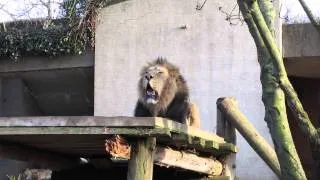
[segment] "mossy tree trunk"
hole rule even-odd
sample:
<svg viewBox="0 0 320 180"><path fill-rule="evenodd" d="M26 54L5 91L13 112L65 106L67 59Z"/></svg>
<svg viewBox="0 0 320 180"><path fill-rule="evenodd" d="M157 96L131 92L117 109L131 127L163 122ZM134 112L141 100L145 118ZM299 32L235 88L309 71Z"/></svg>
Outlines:
<svg viewBox="0 0 320 180"><path fill-rule="evenodd" d="M280 54L274 36L274 20L275 14L271 2L266 0L238 0L238 3L243 16L248 26L250 32L255 42L258 52L258 58L261 69L261 79L263 95L262 97L265 107L265 120L267 123L275 146L275 150L281 167L282 179L307 179L304 172L294 145L289 126L287 117L285 101L285 95L280 85L280 79L283 77L287 77L284 66L278 66L277 63ZM282 62L282 57L280 55L281 60Z"/></svg>

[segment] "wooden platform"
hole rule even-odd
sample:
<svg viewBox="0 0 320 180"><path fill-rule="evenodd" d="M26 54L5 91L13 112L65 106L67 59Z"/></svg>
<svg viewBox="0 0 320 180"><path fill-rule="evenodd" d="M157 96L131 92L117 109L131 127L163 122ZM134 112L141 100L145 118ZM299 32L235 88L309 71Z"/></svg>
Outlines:
<svg viewBox="0 0 320 180"><path fill-rule="evenodd" d="M106 139L110 135L119 134L129 138L136 137L157 136L157 143L168 145L172 145L177 147L194 149L200 152L207 153L211 153L215 155L232 152L236 152L237 148L233 145L225 142L224 139L214 134L165 119L161 118L112 117L97 117L87 116L71 117L45 116L41 117L0 117L0 143L12 143L34 148L41 149L51 152L58 152L67 155L86 157L106 156L104 144Z"/></svg>

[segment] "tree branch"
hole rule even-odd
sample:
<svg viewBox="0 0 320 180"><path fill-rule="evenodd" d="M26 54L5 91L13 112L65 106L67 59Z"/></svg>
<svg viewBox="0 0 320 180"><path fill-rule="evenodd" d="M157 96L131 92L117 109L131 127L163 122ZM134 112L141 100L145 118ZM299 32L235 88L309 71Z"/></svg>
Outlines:
<svg viewBox="0 0 320 180"><path fill-rule="evenodd" d="M313 125L311 121L303 107L295 91L288 78L283 61L282 57L276 43L275 39L264 21L258 6L254 3L252 3L252 9L251 9L254 21L255 21L264 41L272 57L274 66L277 70L278 74L276 75L281 87L284 91L286 96L286 100L294 116L298 121L301 130L308 136L309 140L313 143L319 144L320 142L319 136L316 129Z"/></svg>
<svg viewBox="0 0 320 180"><path fill-rule="evenodd" d="M316 19L311 10L305 2L304 0L299 0L300 3L305 12L313 25L317 30L320 34L320 22L316 20Z"/></svg>
<svg viewBox="0 0 320 180"><path fill-rule="evenodd" d="M267 2L259 1L260 5L256 0L238 0L238 4L248 26L251 34L255 41L258 51L258 58L261 68L261 80L263 91L263 101L265 105L265 120L267 123L274 143L277 156L279 160L283 179L306 179L306 177L296 151L289 127L286 111L284 94L279 85L279 81L280 77L285 76L286 78L286 72L283 66L278 66L276 59L280 57L281 61L282 58L277 47L274 36L271 32L273 29L273 18L268 10L269 6L268 6ZM268 8L264 9L262 14L258 5L262 8ZM267 17L267 24L263 16Z"/></svg>

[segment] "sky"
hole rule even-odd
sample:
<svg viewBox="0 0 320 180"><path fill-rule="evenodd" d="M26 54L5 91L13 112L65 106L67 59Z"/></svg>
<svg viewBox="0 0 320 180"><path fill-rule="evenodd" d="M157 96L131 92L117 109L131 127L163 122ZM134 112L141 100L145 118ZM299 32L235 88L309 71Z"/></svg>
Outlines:
<svg viewBox="0 0 320 180"><path fill-rule="evenodd" d="M280 17L285 17L286 13L288 16L291 24L292 23L296 21L299 22L309 22L306 14L305 13L298 0L283 0ZM305 0L306 3L312 11L316 16L316 17L320 17L320 0Z"/></svg>
<svg viewBox="0 0 320 180"><path fill-rule="evenodd" d="M33 6L40 0L0 0L0 22L10 21L14 20L10 14L13 14L16 19L20 19L46 17L47 13L46 9L41 5ZM289 19L289 23L298 22L308 22L308 19L301 6L298 0L282 0L282 6L281 11L279 16L283 18L287 16ZM308 5L313 12L317 17L320 17L320 0L305 0ZM52 0L50 1L55 2L52 6L52 11L53 17L58 17L60 13L58 3L64 0ZM46 2L47 0L41 0Z"/></svg>
<svg viewBox="0 0 320 180"><path fill-rule="evenodd" d="M39 0L0 0L0 22L10 21L14 20L12 17L13 14L15 19L22 19L37 18L46 17L48 13L47 14L47 9L43 6L39 4ZM52 4L51 6L52 10L51 12L52 12L53 17L57 17L59 14L59 2L62 2L62 0L51 0ZM48 0L41 0L44 2L48 2Z"/></svg>

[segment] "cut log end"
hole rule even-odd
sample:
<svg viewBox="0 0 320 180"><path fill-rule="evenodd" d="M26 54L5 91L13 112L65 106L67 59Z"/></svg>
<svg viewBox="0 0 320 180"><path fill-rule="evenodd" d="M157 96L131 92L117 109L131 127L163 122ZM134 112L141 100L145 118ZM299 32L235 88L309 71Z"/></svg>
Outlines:
<svg viewBox="0 0 320 180"><path fill-rule="evenodd" d="M118 135L115 135L108 139L106 139L105 145L105 149L107 153L114 157L129 159L130 159L130 156L131 148L127 141L122 137Z"/></svg>

